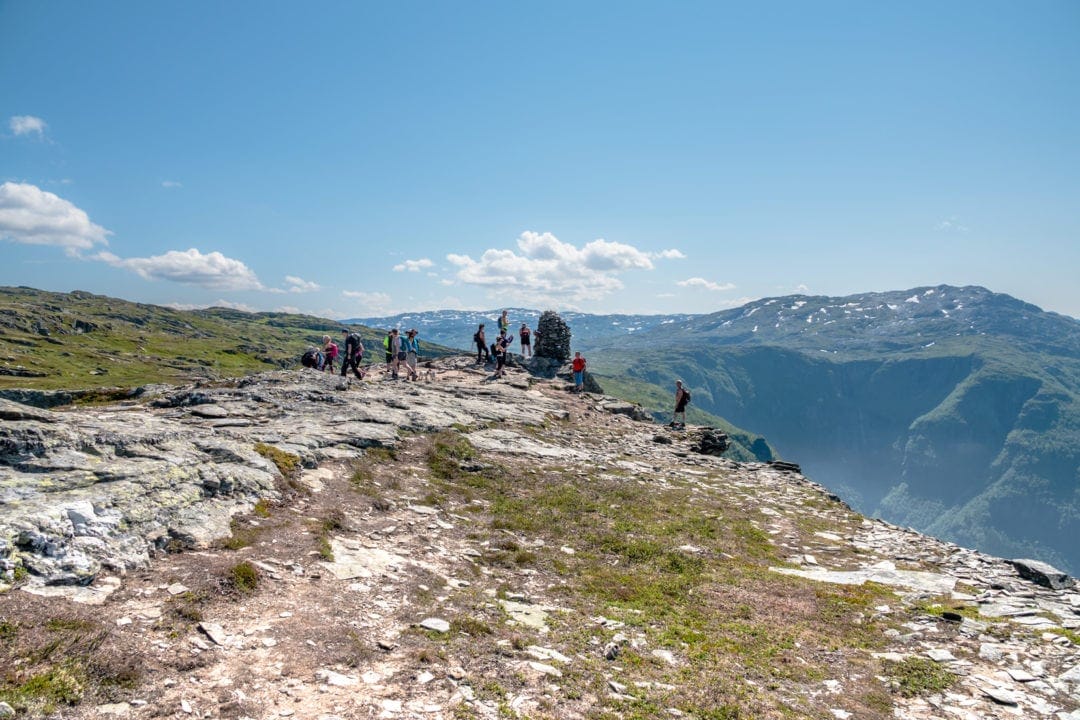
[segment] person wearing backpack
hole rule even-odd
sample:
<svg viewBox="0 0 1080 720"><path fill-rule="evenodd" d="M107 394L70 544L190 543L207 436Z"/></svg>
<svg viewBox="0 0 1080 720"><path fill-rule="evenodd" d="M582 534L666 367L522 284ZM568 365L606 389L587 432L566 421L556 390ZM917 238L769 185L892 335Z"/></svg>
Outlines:
<svg viewBox="0 0 1080 720"><path fill-rule="evenodd" d="M408 380L414 381L420 379L417 370L417 365L419 352L419 348L417 336L418 331L414 328L409 330L402 342L402 348L405 353L405 363L408 373Z"/></svg>
<svg viewBox="0 0 1080 720"><path fill-rule="evenodd" d="M302 366L306 368L316 369L320 369L323 361L322 355L315 346L309 346L302 356L301 361Z"/></svg>
<svg viewBox="0 0 1080 720"><path fill-rule="evenodd" d="M684 387L681 380L676 380L675 408L670 426L676 428L685 429L685 410L690 401L691 397L689 390ZM678 418L681 414L682 421L678 423Z"/></svg>
<svg viewBox="0 0 1080 720"><path fill-rule="evenodd" d="M392 345L396 329L390 329L383 340L383 343L385 352L386 372L390 373L392 369L392 364L396 353L392 350Z"/></svg>
<svg viewBox="0 0 1080 720"><path fill-rule="evenodd" d="M485 323L480 323L478 329L473 338L477 348L477 366L490 361L491 357L487 347L485 333Z"/></svg>
<svg viewBox="0 0 1080 720"><path fill-rule="evenodd" d="M364 351L364 347L359 334L350 332L346 328L341 331L346 336L340 376L345 377L351 366L356 377L362 380L364 376L364 372L360 369L360 365Z"/></svg>

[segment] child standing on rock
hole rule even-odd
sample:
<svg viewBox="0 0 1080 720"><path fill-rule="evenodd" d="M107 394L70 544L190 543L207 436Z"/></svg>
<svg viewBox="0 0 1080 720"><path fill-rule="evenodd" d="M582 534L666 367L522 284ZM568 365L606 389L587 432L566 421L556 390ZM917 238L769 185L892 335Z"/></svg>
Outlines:
<svg viewBox="0 0 1080 720"><path fill-rule="evenodd" d="M575 385L574 391L579 393L583 391L583 378L587 362L580 352L575 352L575 356L572 362L572 367Z"/></svg>

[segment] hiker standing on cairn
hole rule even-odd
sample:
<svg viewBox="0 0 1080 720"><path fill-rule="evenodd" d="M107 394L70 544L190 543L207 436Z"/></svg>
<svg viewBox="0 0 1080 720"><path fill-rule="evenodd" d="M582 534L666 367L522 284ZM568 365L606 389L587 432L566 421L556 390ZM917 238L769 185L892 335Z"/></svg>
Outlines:
<svg viewBox="0 0 1080 720"><path fill-rule="evenodd" d="M476 364L479 365L490 361L490 354L487 347L485 333L485 323L480 323L477 331L474 335L473 340L477 347L477 357Z"/></svg>
<svg viewBox="0 0 1080 720"><path fill-rule="evenodd" d="M342 333L346 336L340 376L345 377L350 367L358 379L363 379L364 374L360 367L364 351L364 347L359 334L351 332L347 329L343 329Z"/></svg>
<svg viewBox="0 0 1080 720"><path fill-rule="evenodd" d="M680 429L685 429L685 411L690 399L690 392L684 388L681 380L676 380L675 409L673 413L673 419L669 426ZM677 421L681 414L681 422Z"/></svg>
<svg viewBox="0 0 1080 720"><path fill-rule="evenodd" d="M572 362L572 367L575 385L574 391L579 393L583 391L584 373L587 362L580 352L575 352L575 356Z"/></svg>

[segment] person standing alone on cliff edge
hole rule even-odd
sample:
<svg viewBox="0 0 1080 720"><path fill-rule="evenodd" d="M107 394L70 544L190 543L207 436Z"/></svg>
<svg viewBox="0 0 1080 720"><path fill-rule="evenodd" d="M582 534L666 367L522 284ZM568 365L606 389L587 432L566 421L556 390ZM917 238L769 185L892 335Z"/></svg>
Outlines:
<svg viewBox="0 0 1080 720"><path fill-rule="evenodd" d="M676 428L685 429L685 409L690 400L690 392L684 388L681 380L676 380L675 408L670 426ZM682 421L678 423L678 419L681 414Z"/></svg>

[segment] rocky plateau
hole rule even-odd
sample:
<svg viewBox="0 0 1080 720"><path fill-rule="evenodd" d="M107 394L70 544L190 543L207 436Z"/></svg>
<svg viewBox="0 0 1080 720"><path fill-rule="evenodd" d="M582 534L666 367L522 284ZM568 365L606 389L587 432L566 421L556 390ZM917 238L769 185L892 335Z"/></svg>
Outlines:
<svg viewBox="0 0 1080 720"><path fill-rule="evenodd" d="M647 718L1041 718L1080 720L1080 596L1070 578L1037 561L999 559L855 513L790 463L739 463L723 456L724 436L699 426L682 432L647 421L638 407L593 393L571 394L563 378L537 378L516 367L499 381L462 356L433 361L419 382L392 381L375 371L362 381L307 371L283 371L185 387L154 386L121 403L50 409L35 407L33 393L0 402L0 657L8 665L0 679L0 716L76 718ZM50 633L75 656L85 636L96 638L84 655L127 662L126 682L94 683L73 671L66 696L40 700L29 689L49 662L25 650L34 632ZM669 535L644 535L653 519L635 511L656 499ZM258 587L226 587L240 564L252 568ZM945 679L940 686L911 686L904 667ZM656 576L659 601L633 585L635 577Z"/></svg>

